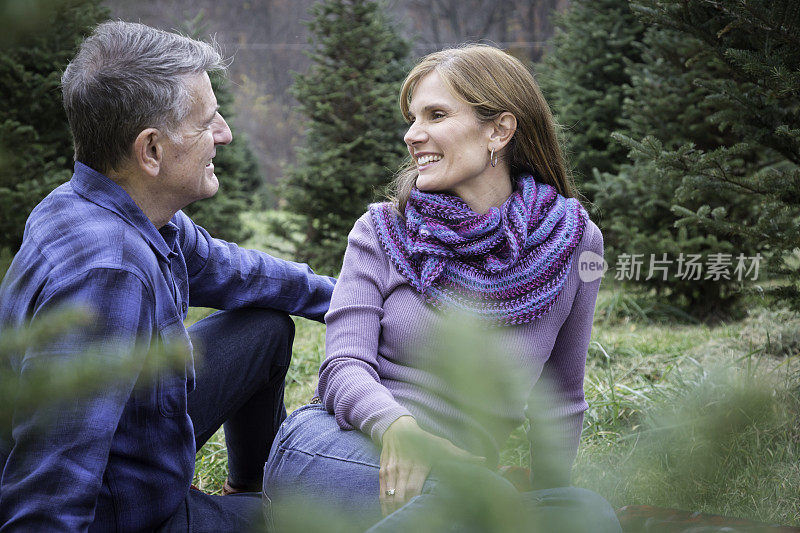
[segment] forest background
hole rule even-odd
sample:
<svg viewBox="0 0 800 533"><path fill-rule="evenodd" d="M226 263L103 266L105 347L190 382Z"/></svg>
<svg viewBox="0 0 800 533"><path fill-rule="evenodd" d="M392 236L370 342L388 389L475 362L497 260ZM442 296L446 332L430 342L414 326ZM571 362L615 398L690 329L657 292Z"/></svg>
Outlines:
<svg viewBox="0 0 800 533"><path fill-rule="evenodd" d="M59 73L93 23L112 16L205 37L212 33L233 59L228 82L213 80L236 141L218 154L221 193L188 209L194 218L218 235L289 258L307 260L318 271L337 274L349 227L370 201L378 199L404 156L403 121L396 109L397 88L413 59L429 51L467 41L494 42L529 64L562 126L562 140L587 208L604 233L608 267L599 296L585 385L589 409L574 481L599 491L616 505L647 503L800 525L797 501L800 490L800 398L798 394L800 236L800 6L788 0L589 0L557 1L353 0L234 2L43 0L29 3L3 2L0 121L2 169L0 176L0 268L11 260L31 206L70 174L70 142L57 91ZM324 326L299 320L294 360L287 385L287 404L291 411L309 398L324 351ZM225 475L224 441L220 434L198 454L196 484L217 492ZM504 463L527 465L523 425L506 443ZM57 329L0 338L0 357L37 337L58 334ZM63 390L85 390L98 371L91 368ZM191 322L210 311L193 310Z"/></svg>

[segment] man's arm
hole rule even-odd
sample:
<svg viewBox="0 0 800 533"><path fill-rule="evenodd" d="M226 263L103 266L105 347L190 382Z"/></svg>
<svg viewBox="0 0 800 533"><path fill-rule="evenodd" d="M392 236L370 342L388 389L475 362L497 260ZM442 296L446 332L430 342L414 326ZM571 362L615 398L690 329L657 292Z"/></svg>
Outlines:
<svg viewBox="0 0 800 533"><path fill-rule="evenodd" d="M261 307L275 309L321 322L328 309L335 280L331 277L315 275L308 265L279 259L260 251L241 248L235 244L213 238L202 228L193 223L184 213L178 212L172 221L178 225L182 240L181 244L187 265L191 305L225 309L248 307Z"/></svg>
<svg viewBox="0 0 800 533"><path fill-rule="evenodd" d="M15 412L12 428L12 446L0 483L0 531L85 531L92 523L114 433L137 376L128 374L90 397L29 412ZM152 298L142 281L132 273L116 269L97 268L82 273L39 297L31 322L41 320L49 311L67 305L81 305L92 310L96 319L94 327L82 328L39 349L25 353L19 370L21 387L39 367L73 364L90 349L100 354L101 360L92 360L93 364L116 363L118 358L129 357L137 341L149 345L152 323Z"/></svg>

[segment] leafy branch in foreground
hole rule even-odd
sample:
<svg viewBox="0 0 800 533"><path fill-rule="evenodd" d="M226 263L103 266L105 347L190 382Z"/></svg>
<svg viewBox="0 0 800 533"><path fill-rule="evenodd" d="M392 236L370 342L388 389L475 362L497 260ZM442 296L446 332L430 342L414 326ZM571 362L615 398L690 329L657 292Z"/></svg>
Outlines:
<svg viewBox="0 0 800 533"><path fill-rule="evenodd" d="M82 309L69 309L54 312L36 322L27 328L16 330L5 329L0 336L0 367L3 371L0 375L0 427L8 427L15 412L33 410L64 402L69 402L90 397L117 381L132 376L138 376L139 383L145 383L165 369L182 368L186 361L188 354L185 348L176 342L152 348L138 346L122 356L116 354L109 356L108 349L102 349L98 346L90 346L76 358L66 361L55 361L50 365L36 365L27 372L25 381L21 382L17 372L11 370L22 362L21 354L50 345L80 328L91 327L92 314Z"/></svg>

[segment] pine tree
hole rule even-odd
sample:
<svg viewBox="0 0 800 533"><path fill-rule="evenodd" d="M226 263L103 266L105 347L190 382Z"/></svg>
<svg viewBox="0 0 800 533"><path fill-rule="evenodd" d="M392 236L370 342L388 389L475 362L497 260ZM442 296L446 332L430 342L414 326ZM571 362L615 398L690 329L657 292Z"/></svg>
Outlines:
<svg viewBox="0 0 800 533"><path fill-rule="evenodd" d="M671 149L689 143L700 148L733 144L732 140L704 118L715 111L713 104L707 100L708 91L697 83L713 78L722 67L700 41L659 25L651 25L642 40L643 50L640 62L629 65L630 85L627 89L622 121L624 135L615 134L631 151L632 163L620 167L617 173L597 173L596 206L602 214L607 261L619 266L637 256L642 262L641 277L632 279L635 286L652 288L697 317L722 316L735 311L735 304L741 294L737 277L728 275L729 279L708 272L708 265L720 254L750 253L752 249L735 236L714 234L699 225L674 226L679 217L672 212L676 191L681 185L681 174L664 171L642 152L645 146L663 146ZM736 196L713 189L695 191L694 206L709 203L714 206L727 206L742 221L751 219L750 207ZM678 260L700 255L699 279L682 264L682 273L678 271ZM663 271L655 270L650 277L650 264L667 267L666 280ZM756 159L755 154L742 154L742 166Z"/></svg>
<svg viewBox="0 0 800 533"><path fill-rule="evenodd" d="M645 28L629 8L627 0L574 0L566 11L556 17L556 30L551 50L539 70L539 79L546 97L552 106L558 120L564 129L564 139L577 182L588 199L593 200L593 169L603 172L615 172L619 166L626 161L626 151L619 143L612 140L610 134L621 127L623 88L630 80L625 68L627 64L639 61L640 51L638 44Z"/></svg>
<svg viewBox="0 0 800 533"><path fill-rule="evenodd" d="M221 113L233 130L233 140L231 144L218 148L214 160L215 172L220 184L219 189L213 197L196 202L186 207L184 211L197 223L205 228L212 236L234 242L240 242L249 237L250 233L242 224L241 215L244 211L257 209L264 204L265 187L257 159L250 146L247 136L235 128L234 97L227 85L227 78L223 75L212 72L211 79L212 85ZM198 15L182 24L182 31L191 37L198 38L208 33L202 10Z"/></svg>
<svg viewBox="0 0 800 533"><path fill-rule="evenodd" d="M689 141L702 148L731 142L704 118L711 110L705 99L707 91L693 84L695 80L710 78L719 67L700 41L656 25L646 26L629 7L627 0L578 1L558 19L559 28L552 51L544 65L543 85L565 130L564 138L584 194L592 202L589 207L605 235L607 261L612 265L631 268L613 274L618 278L632 278L632 286L654 290L699 317L730 311L739 295L738 282L701 273L698 281L683 268L679 277L677 260L700 254L705 267L710 253L742 253L751 250L734 238L718 236L699 226L674 227L679 217L670 210L681 178L663 173L635 149L646 136L673 148ZM704 194L714 206L728 205L740 216L749 217L748 207L712 190ZM637 260L641 262L638 276L632 266ZM658 267L667 267L667 279ZM633 162L625 159L630 149ZM615 139L614 131L624 134Z"/></svg>
<svg viewBox="0 0 800 533"><path fill-rule="evenodd" d="M39 24L34 31L19 36L0 51L0 81L3 97L0 101L0 138L2 142L2 164L0 170L0 246L16 251L21 243L25 220L34 206L56 186L70 179L73 154L72 140L61 100L60 77L63 70L75 54L80 43L94 26L108 17L108 10L101 5L101 0L44 1L42 10L35 13Z"/></svg>
<svg viewBox="0 0 800 533"><path fill-rule="evenodd" d="M396 32L384 13L383 4L370 0L323 0L311 7L312 63L309 72L297 76L293 90L301 111L308 119L304 144L298 153L298 163L290 172L281 190L284 203L283 209L291 215L292 222L280 228L282 233L294 241L297 258L308 262L317 270L334 273L340 268L347 235L357 218L366 211L368 203L377 199L406 154L402 139L404 125L396 104L400 83L404 76L409 46Z"/></svg>
<svg viewBox="0 0 800 533"><path fill-rule="evenodd" d="M649 159L661 175L681 178L675 192L673 212L682 218L677 222L682 228L701 227L723 239L730 239L761 252L768 261L769 271L781 280L772 293L796 309L800 308L800 171L800 33L800 5L791 0L637 0L634 5L647 21L672 29L681 38L698 40L717 66L708 76L694 80L693 85L704 92L703 103L710 110L702 124L713 126L719 134L707 144L683 143L679 146L650 142L633 147L637 157Z"/></svg>

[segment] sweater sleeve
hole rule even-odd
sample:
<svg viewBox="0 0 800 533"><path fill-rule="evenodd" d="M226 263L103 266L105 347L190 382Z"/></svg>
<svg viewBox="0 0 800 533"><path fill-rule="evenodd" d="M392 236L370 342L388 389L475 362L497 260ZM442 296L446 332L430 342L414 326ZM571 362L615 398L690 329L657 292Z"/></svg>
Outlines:
<svg viewBox="0 0 800 533"><path fill-rule="evenodd" d="M333 414L342 429L358 429L379 443L386 428L399 417L412 414L394 399L393 395L381 382L378 352L385 293L384 285L389 273L388 259L380 245L368 212L358 220L349 236L341 273L333 292L330 309L326 316L326 357L320 368L318 393L326 409Z"/></svg>
<svg viewBox="0 0 800 533"><path fill-rule="evenodd" d="M529 431L532 481L536 489L568 485L572 464L576 455L582 429L583 415L588 406L585 400L583 385L587 352L591 334L595 305L601 278L583 282L577 272L579 255L588 251L603 257L603 237L598 227L592 222L588 222L580 245L576 250L572 276L577 280L578 286L568 315L560 328L551 352L525 411L531 422Z"/></svg>

